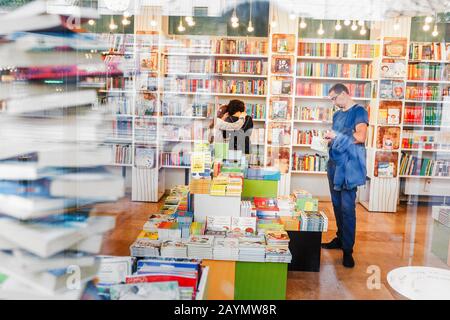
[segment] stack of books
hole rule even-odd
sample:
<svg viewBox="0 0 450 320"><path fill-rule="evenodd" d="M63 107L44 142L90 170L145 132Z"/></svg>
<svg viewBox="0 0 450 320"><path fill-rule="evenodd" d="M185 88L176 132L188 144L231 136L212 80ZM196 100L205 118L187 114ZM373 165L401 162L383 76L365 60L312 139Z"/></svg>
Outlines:
<svg viewBox="0 0 450 320"><path fill-rule="evenodd" d="M213 259L213 252L214 236L206 235L192 235L186 243L188 247L188 256L193 258L202 259Z"/></svg>
<svg viewBox="0 0 450 320"><path fill-rule="evenodd" d="M439 211L438 217L438 221L442 224L450 228L450 209L448 208L441 208Z"/></svg>
<svg viewBox="0 0 450 320"><path fill-rule="evenodd" d="M162 240L171 239L178 239L182 238L182 231L180 226L178 222L163 221L158 224L158 239Z"/></svg>
<svg viewBox="0 0 450 320"><path fill-rule="evenodd" d="M144 239L136 239L136 240L130 247L130 255L134 257L158 256L160 256L161 241L157 240L153 240L142 238Z"/></svg>
<svg viewBox="0 0 450 320"><path fill-rule="evenodd" d="M275 217L271 218L257 219L257 229L258 235L265 235L266 231L271 230L277 231L281 231L284 230L283 221L282 223L282 218Z"/></svg>
<svg viewBox="0 0 450 320"><path fill-rule="evenodd" d="M256 217L231 217L231 231L235 233L239 233L243 235L244 236L250 236L255 234L256 232Z"/></svg>
<svg viewBox="0 0 450 320"><path fill-rule="evenodd" d="M244 175L246 179L257 180L269 180L278 181L281 179L281 175L280 170L274 167L257 167L255 168L247 168Z"/></svg>
<svg viewBox="0 0 450 320"><path fill-rule="evenodd" d="M200 263L199 261L186 260L178 261L171 259L163 260L155 258L156 259L147 259L138 261L136 274L131 276L126 277L126 283L142 283L169 282L176 281L178 285L181 300L191 300L195 298L195 296L199 279Z"/></svg>
<svg viewBox="0 0 450 320"><path fill-rule="evenodd" d="M292 256L289 250L289 237L286 231L282 230L277 231L273 230L267 230L265 234L267 244L266 249L266 262L282 262L291 263Z"/></svg>
<svg viewBox="0 0 450 320"><path fill-rule="evenodd" d="M2 88L0 126L0 136L9 143L3 143L0 152L0 272L2 280L0 286L0 299L77 299L81 298L90 281L96 277L100 264L95 255L100 252L103 234L113 229L115 225L115 218L108 216L91 216L91 206L98 202L115 201L124 196L124 178L109 173L104 167L112 162L111 150L99 146L111 132L109 119L101 110L103 105L95 110L91 106L99 105L96 90L78 90L77 82L94 73L106 75L107 68L99 55L93 54L91 50L102 46L96 39L64 30L68 18L57 14L48 14L46 2L34 2L1 16L0 31L5 41L1 48L10 58L0 60L0 70L13 64L16 68L8 83L1 82ZM45 83L64 78L64 84L59 91ZM74 272L79 275L76 288L72 283ZM71 48L65 54L61 54L59 46ZM78 51L89 52L90 59L86 59ZM29 30L24 30L23 20L28 20ZM44 33L53 28L64 32ZM70 61L77 61L78 65L66 65ZM89 63L91 72L82 63ZM13 34L9 31L26 31Z"/></svg>
<svg viewBox="0 0 450 320"><path fill-rule="evenodd" d="M231 230L231 217L227 216L209 216L207 217L206 218L206 230L209 231L222 231L227 232Z"/></svg>
<svg viewBox="0 0 450 320"><path fill-rule="evenodd" d="M253 214L252 204L251 201L243 200L242 202L241 200L241 204L240 215L242 217L251 217ZM255 213L256 215L256 212Z"/></svg>
<svg viewBox="0 0 450 320"><path fill-rule="evenodd" d="M190 227L190 234L193 235L201 235L205 233L206 226L204 223L198 222L196 222L196 221L192 223Z"/></svg>
<svg viewBox="0 0 450 320"><path fill-rule="evenodd" d="M239 258L239 242L237 238L214 238L213 258L216 260L230 260L237 261Z"/></svg>
<svg viewBox="0 0 450 320"><path fill-rule="evenodd" d="M294 214L295 208L295 204L291 196L278 196L276 202L277 200L277 205L279 209L278 215L281 216L291 216Z"/></svg>
<svg viewBox="0 0 450 320"><path fill-rule="evenodd" d="M210 178L203 178L199 179L191 179L189 186L189 189L191 194L209 194L210 192L211 186L211 182Z"/></svg>
<svg viewBox="0 0 450 320"><path fill-rule="evenodd" d="M264 218L269 217L269 218L278 216L279 210L276 199L272 198L254 197L254 203L256 210L256 214L258 218Z"/></svg>
<svg viewBox="0 0 450 320"><path fill-rule="evenodd" d="M307 211L301 213L299 217L300 221L300 231L326 232L328 228L328 219L324 212L322 211L312 211L306 212Z"/></svg>
<svg viewBox="0 0 450 320"><path fill-rule="evenodd" d="M265 262L265 246L266 244L264 236L253 236L251 237L242 237L238 238L239 242L239 261L260 262Z"/></svg>
<svg viewBox="0 0 450 320"><path fill-rule="evenodd" d="M174 257L185 258L188 256L187 253L187 246L185 242L181 240L166 240L161 243L161 256L164 257Z"/></svg>

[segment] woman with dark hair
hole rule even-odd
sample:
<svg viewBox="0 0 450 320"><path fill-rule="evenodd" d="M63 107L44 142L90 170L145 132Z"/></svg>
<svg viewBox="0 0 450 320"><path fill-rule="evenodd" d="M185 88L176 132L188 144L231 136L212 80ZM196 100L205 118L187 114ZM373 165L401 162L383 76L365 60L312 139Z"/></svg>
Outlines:
<svg viewBox="0 0 450 320"><path fill-rule="evenodd" d="M214 122L213 129L214 127L214 142L219 143L224 141L224 137L223 133L227 131L232 131L241 129L244 124L245 118L246 115L244 111L237 111L233 110L234 114L236 118L236 121L230 122L225 121L230 116L229 109L229 105L223 105L219 107L217 113L217 117Z"/></svg>
<svg viewBox="0 0 450 320"><path fill-rule="evenodd" d="M240 100L231 100L228 105L228 111L229 117L225 120L229 122L236 123L241 118L237 118L244 114L245 116L244 121L242 126L239 131L232 132L224 132L224 136L228 133L230 140L230 149L235 150L241 150L243 153L248 154L250 153L250 138L253 126L252 116L245 115L245 106L244 102Z"/></svg>

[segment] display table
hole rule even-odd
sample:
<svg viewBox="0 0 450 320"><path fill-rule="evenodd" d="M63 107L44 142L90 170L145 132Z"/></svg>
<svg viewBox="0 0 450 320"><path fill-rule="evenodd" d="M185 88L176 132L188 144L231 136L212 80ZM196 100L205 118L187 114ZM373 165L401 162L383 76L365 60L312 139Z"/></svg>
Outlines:
<svg viewBox="0 0 450 320"><path fill-rule="evenodd" d="M213 260L203 260L203 265L209 266L208 285L207 297L211 300L283 300L286 298L287 270L287 264L285 263L229 261Z"/></svg>
<svg viewBox="0 0 450 320"><path fill-rule="evenodd" d="M292 255L292 260L288 267L289 271L299 271L320 272L320 267L321 245L322 233L320 232L294 231L287 231L290 239L289 245L289 249Z"/></svg>
<svg viewBox="0 0 450 320"><path fill-rule="evenodd" d="M194 198L193 205L195 214L194 216L194 220L200 222L205 222L207 216L240 216L240 212L241 198L238 196L214 196L207 194L194 194Z"/></svg>

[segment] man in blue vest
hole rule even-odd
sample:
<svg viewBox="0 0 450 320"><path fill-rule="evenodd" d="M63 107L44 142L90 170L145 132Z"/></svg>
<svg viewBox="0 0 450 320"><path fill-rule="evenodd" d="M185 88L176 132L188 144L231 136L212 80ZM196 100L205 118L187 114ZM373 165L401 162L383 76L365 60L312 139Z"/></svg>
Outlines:
<svg viewBox="0 0 450 320"><path fill-rule="evenodd" d="M369 121L367 110L362 106L353 101L346 86L338 82L329 91L329 97L339 109L333 116L332 131L326 133L325 137L328 141L329 149L329 158L327 172L331 196L337 227L336 237L331 242L322 244L324 249L343 249L343 266L353 268L355 263L352 254L355 241L356 219L355 204L357 187L366 183L366 156L365 143Z"/></svg>

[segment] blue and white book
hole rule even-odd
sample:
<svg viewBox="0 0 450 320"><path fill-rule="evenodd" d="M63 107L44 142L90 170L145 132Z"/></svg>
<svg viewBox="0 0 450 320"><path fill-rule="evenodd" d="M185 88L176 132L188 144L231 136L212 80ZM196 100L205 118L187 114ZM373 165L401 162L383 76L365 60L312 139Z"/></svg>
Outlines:
<svg viewBox="0 0 450 320"><path fill-rule="evenodd" d="M41 257L46 258L70 248L81 241L93 235L105 233L113 229L115 225L115 218L110 216L93 216L81 222L77 221L63 221L59 223L52 221L24 222L9 218L0 218L0 231L1 237L23 249Z"/></svg>

